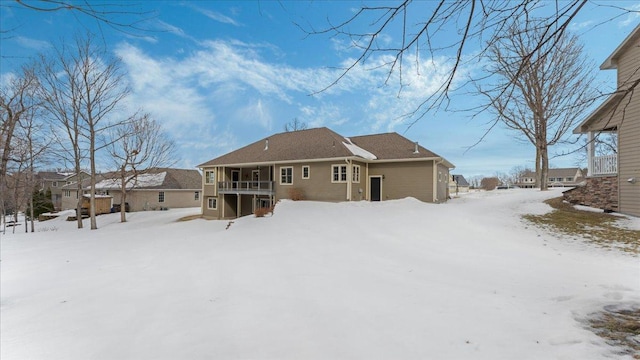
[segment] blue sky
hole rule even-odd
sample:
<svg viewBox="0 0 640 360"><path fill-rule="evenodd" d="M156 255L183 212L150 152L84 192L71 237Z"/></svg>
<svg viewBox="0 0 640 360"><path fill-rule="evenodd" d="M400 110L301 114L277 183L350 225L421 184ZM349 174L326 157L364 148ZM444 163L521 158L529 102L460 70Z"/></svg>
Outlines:
<svg viewBox="0 0 640 360"><path fill-rule="evenodd" d="M122 59L132 90L126 106L132 111L141 107L160 122L177 144L178 167L189 168L252 142L284 130L284 125L295 118L311 127L326 126L345 136L395 131L443 156L456 165L455 173L470 176L508 172L515 166L533 166L535 151L533 146L518 139L517 134L499 127L492 130L481 143L468 150L484 133L491 118L487 113L473 119L467 114L442 109L428 114L410 127L415 118L404 119L400 116L411 110L440 85L450 65L450 59L441 56L420 63L420 68L405 70L402 76L411 84L400 91L394 77L385 85L386 69L375 66L385 61L383 56L371 56L364 67L358 67L342 81L322 93L311 95L334 81L339 73L338 68L360 54L343 38L326 35L308 35L295 24L308 28L325 29L329 22L343 21L362 5L362 1L321 2L229 1L142 1L127 10L151 13L141 25L146 31L118 31L70 11L38 12L14 6L6 7L7 1L2 0L1 14L2 30L11 29L10 34L2 37L0 44L1 60L0 72L5 76L39 53L50 51L64 39L69 42L75 34L89 30L99 35L100 44ZM587 55L592 61L602 90L610 90L615 84L615 71L598 71L597 68L640 21L638 13L619 16L620 12L609 5L640 9L635 1L602 2L588 3L571 25L571 30L581 38ZM576 166L576 156L553 157L550 162L555 168ZM463 107L475 101L461 91L452 97L451 108ZM472 74L477 70L471 65L462 68L461 75ZM477 51L483 44L470 44L469 52ZM398 39L391 35L380 40L392 43ZM558 147L551 150L552 154L571 149ZM427 10L434 2L420 3Z"/></svg>

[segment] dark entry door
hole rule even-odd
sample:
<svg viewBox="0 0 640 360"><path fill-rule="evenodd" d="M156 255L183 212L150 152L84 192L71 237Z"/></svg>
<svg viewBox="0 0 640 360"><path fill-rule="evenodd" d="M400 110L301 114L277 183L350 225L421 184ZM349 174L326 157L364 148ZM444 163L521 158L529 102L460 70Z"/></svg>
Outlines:
<svg viewBox="0 0 640 360"><path fill-rule="evenodd" d="M381 199L381 178L379 177L371 177L370 180L370 201L380 201Z"/></svg>

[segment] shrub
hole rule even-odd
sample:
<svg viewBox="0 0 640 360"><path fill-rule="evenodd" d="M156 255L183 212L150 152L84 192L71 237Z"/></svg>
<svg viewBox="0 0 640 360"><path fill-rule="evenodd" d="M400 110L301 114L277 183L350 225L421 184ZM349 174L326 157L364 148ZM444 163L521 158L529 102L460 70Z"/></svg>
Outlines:
<svg viewBox="0 0 640 360"><path fill-rule="evenodd" d="M304 200L304 198L303 194L301 190L297 188L290 188L288 191L289 198L294 201Z"/></svg>
<svg viewBox="0 0 640 360"><path fill-rule="evenodd" d="M257 208L254 213L256 217L263 217L270 212L272 212L271 208L263 207L259 208Z"/></svg>
<svg viewBox="0 0 640 360"><path fill-rule="evenodd" d="M493 190L498 186L500 182L498 178L496 177L491 177L487 178L483 178L481 181L481 187L485 190Z"/></svg>

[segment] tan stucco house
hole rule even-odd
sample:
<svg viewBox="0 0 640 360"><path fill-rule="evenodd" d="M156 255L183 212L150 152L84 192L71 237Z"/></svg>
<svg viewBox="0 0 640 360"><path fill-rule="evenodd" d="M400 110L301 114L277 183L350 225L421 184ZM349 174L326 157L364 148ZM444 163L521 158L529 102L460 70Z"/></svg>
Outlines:
<svg viewBox="0 0 640 360"><path fill-rule="evenodd" d="M202 179L202 175L198 170L192 169L160 168L155 168L139 175L127 185L127 193L125 201L129 204L130 211L136 211L157 210L175 208L200 207L202 202L200 198ZM96 192L111 195L115 204L121 204L121 185L119 177L111 175L96 183Z"/></svg>
<svg viewBox="0 0 640 360"><path fill-rule="evenodd" d="M585 186L565 193L565 198L572 202L633 215L640 216L640 99L638 95L640 78L640 24L632 32L613 52L600 67L601 70L617 69L617 91L610 96L575 129L574 133L588 134L588 163L587 180ZM618 140L616 152L609 155L597 156L594 139L599 133L616 132Z"/></svg>
<svg viewBox="0 0 640 360"><path fill-rule="evenodd" d="M464 177L463 175L451 175L449 181L449 192L451 195L461 193L465 193L469 192L470 188L470 185Z"/></svg>
<svg viewBox="0 0 640 360"><path fill-rule="evenodd" d="M174 208L201 207L201 197L202 175L197 169L155 168L139 176L127 186L126 202L129 206L130 211L158 210ZM121 184L117 174L111 173L98 175L95 190L95 194L110 195L112 199L112 204L121 204ZM63 209L75 209L78 200L75 190L75 184L71 184L63 188ZM90 186L87 179L83 183L84 194L90 193Z"/></svg>
<svg viewBox="0 0 640 360"><path fill-rule="evenodd" d="M327 127L275 134L204 163L198 166L204 174L202 188L203 196L202 215L220 219L237 217L252 214L256 208L271 206L281 199L300 198L319 201L378 201L411 197L427 202L444 202L447 198L449 170L455 167L449 161L396 133L378 134L346 138Z"/></svg>
<svg viewBox="0 0 640 360"><path fill-rule="evenodd" d="M70 188L68 185L76 184L79 179L81 180L89 178L90 175L85 171L81 171L79 176L72 172L54 171L43 171L36 174L39 181L39 190L44 191L51 190L51 199L54 206L54 210L58 211L64 208L63 205L63 198L64 186L68 189Z"/></svg>

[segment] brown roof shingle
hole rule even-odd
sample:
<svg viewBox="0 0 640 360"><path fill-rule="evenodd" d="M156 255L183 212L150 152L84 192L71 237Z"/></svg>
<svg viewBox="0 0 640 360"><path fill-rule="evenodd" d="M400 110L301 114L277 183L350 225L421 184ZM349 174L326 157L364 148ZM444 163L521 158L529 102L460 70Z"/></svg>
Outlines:
<svg viewBox="0 0 640 360"><path fill-rule="evenodd" d="M415 143L396 133L387 133L346 138L325 127L312 129L281 133L273 135L199 165L198 167L263 163L297 160L324 159L343 157L362 157L364 152L352 151L344 144L351 143L374 155L379 160L403 160L441 157L421 146L417 146L419 151L415 153ZM446 165L454 166L443 159Z"/></svg>

